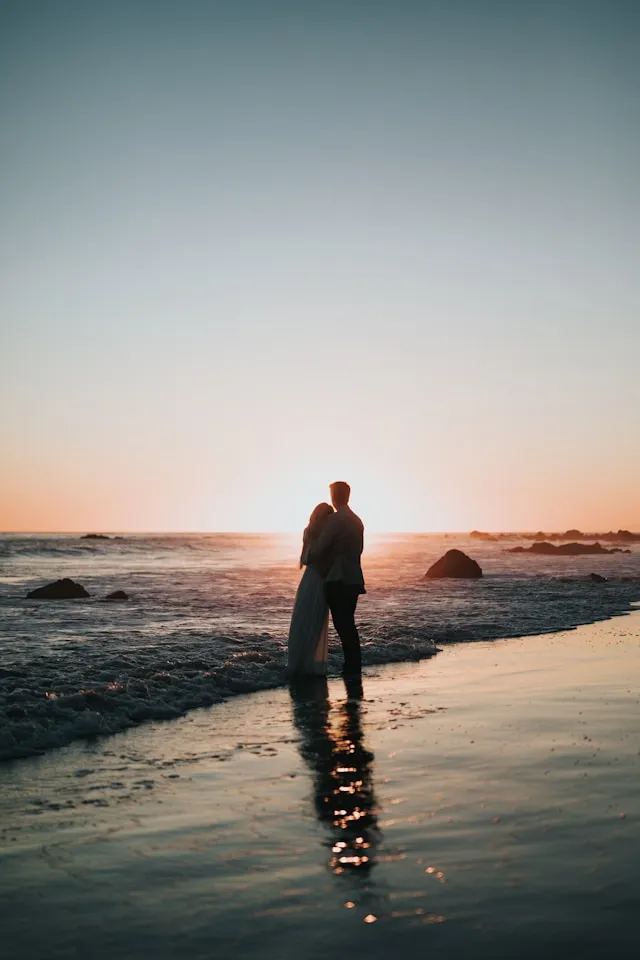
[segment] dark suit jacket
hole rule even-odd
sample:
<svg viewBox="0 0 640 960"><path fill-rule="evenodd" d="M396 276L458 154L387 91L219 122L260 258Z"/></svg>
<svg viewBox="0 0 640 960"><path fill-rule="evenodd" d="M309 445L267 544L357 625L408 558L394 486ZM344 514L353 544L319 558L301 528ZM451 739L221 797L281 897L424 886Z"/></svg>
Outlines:
<svg viewBox="0 0 640 960"><path fill-rule="evenodd" d="M320 535L311 547L309 560L324 576L326 582L340 582L358 587L365 592L361 562L364 528L362 520L347 506L340 508L328 518Z"/></svg>

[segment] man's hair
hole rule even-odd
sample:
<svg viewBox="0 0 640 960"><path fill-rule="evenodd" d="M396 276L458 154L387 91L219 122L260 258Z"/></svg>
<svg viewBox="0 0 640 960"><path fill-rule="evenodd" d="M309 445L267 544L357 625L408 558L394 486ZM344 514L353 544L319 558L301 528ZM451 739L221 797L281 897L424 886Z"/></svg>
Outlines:
<svg viewBox="0 0 640 960"><path fill-rule="evenodd" d="M347 505L349 501L351 489L348 483L341 481L337 481L330 484L330 488L332 499L337 505Z"/></svg>

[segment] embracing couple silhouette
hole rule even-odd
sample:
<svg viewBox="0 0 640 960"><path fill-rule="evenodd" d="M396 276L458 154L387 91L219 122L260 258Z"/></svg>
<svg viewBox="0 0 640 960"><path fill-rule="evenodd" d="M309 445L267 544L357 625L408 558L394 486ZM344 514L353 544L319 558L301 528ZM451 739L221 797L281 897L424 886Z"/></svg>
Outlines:
<svg viewBox="0 0 640 960"><path fill-rule="evenodd" d="M349 507L350 487L345 481L338 481L330 485L331 503L320 503L314 508L304 532L300 565L305 568L297 591L292 614L288 643L288 663L291 676L323 676L327 673L329 612L343 648L345 677L359 677L361 670L360 640L355 622L355 612L359 596L366 592L361 565L364 527L362 521Z"/></svg>

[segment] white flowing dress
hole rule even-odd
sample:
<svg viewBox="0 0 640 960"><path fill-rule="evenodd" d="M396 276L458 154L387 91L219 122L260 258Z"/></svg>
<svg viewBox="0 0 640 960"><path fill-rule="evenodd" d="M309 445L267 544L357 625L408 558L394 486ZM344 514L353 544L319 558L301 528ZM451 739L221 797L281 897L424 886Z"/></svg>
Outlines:
<svg viewBox="0 0 640 960"><path fill-rule="evenodd" d="M288 665L290 674L326 675L328 655L328 622L329 612L325 594L324 580L312 566L307 565L301 579L296 595L292 615L288 641ZM308 550L301 556L304 564L308 558Z"/></svg>

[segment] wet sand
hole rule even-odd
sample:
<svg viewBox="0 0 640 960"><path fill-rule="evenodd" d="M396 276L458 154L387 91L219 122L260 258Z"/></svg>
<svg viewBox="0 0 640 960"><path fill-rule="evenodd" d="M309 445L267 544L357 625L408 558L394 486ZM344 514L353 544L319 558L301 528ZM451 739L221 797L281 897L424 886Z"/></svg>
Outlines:
<svg viewBox="0 0 640 960"><path fill-rule="evenodd" d="M193 713L179 721L151 724L93 743L77 744L43 757L5 764L0 770L0 917L5 955L12 960L90 956L94 958L322 957L352 952L375 958L401 951L409 956L464 957L636 957L640 864L637 853L640 836L640 617L640 612L556 635L448 647L429 662L387 666L365 674L362 699L347 696L340 679L295 691L266 691Z"/></svg>

